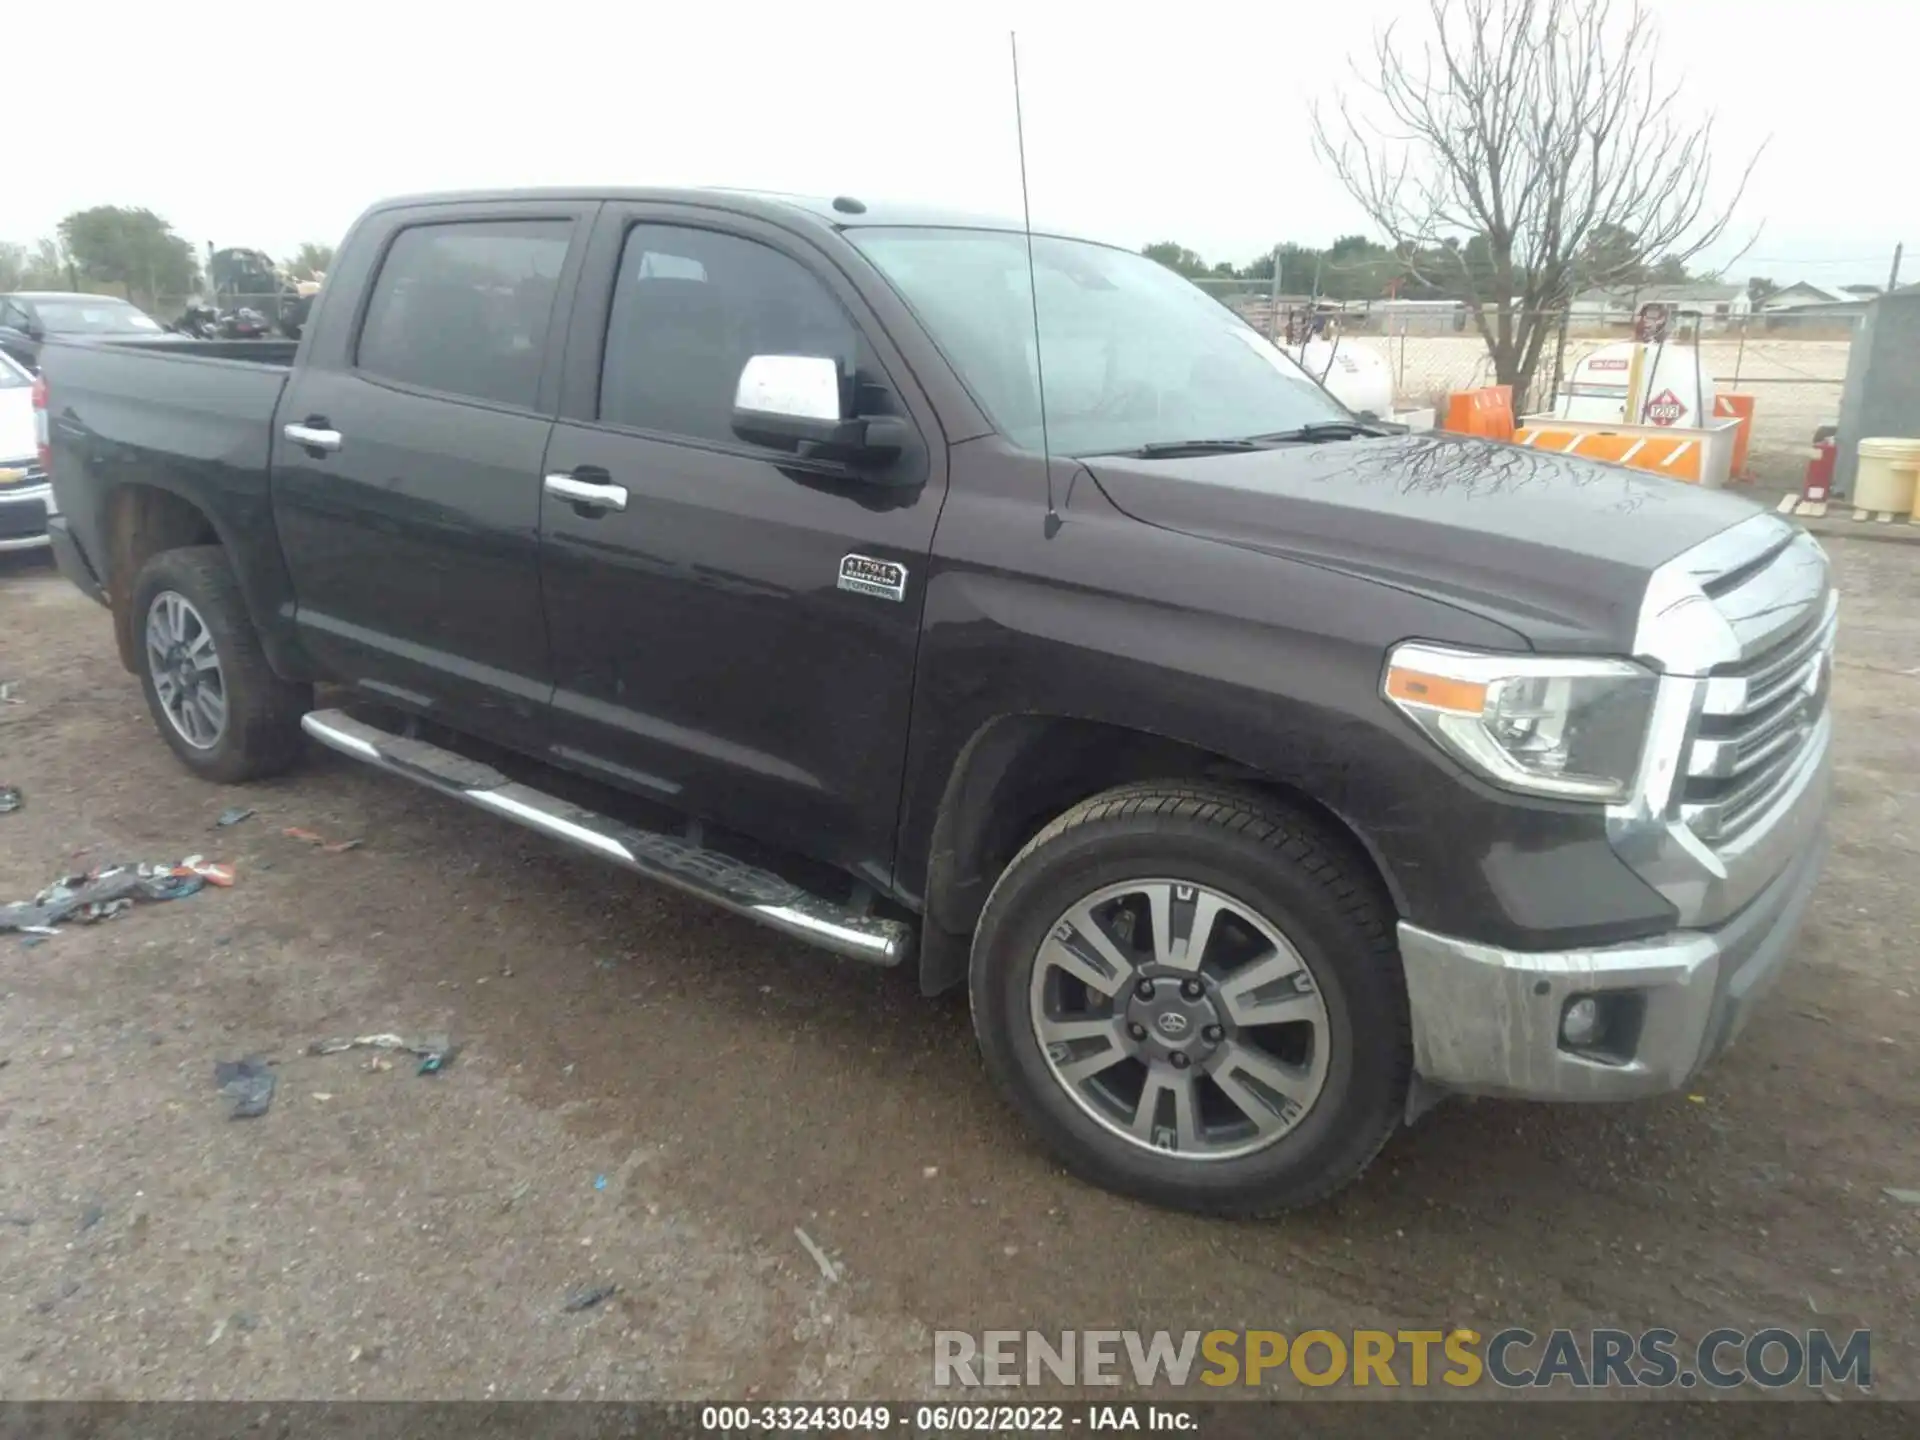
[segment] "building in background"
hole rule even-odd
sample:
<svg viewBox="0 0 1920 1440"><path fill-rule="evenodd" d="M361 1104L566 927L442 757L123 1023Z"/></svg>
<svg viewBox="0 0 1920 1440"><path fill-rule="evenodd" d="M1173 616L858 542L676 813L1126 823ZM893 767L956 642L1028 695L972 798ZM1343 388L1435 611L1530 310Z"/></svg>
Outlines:
<svg viewBox="0 0 1920 1440"><path fill-rule="evenodd" d="M1647 304L1661 304L1676 308L1683 317L1696 314L1708 329L1725 328L1745 318L1753 308L1745 285L1699 280L1673 284L1652 284L1591 289L1576 294L1571 307L1571 322L1576 327L1631 326L1638 310Z"/></svg>

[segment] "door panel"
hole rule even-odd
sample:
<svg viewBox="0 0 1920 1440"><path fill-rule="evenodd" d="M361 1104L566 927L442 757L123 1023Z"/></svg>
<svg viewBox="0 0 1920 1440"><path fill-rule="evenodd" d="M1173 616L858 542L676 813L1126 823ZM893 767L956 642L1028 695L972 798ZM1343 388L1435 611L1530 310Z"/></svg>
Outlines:
<svg viewBox="0 0 1920 1440"><path fill-rule="evenodd" d="M304 641L328 672L401 705L504 740L541 740L551 679L539 590L538 543L540 468L552 421L388 388L351 375L327 374L296 383L282 407L287 416L324 418L342 437L341 450L319 458L277 435L274 466L276 516L298 602L297 620Z"/></svg>
<svg viewBox="0 0 1920 1440"><path fill-rule="evenodd" d="M890 486L838 476L738 441L722 430L744 354L771 346L825 354L842 345L874 401L912 416L921 401L895 388L843 294L791 252L773 262L679 230L658 241L667 252L705 262L704 282L683 265L636 257L621 235L632 216L609 217L615 241L594 249L629 284L665 282L636 306L617 298L607 330L608 421L561 418L547 453L548 474L582 471L628 491L624 510L584 510L552 494L541 502L542 569L555 676L553 740L555 756L719 823L888 884L927 555L944 485L944 455L917 450L908 462L918 483ZM900 601L838 588L842 560L850 554L896 563L907 571ZM724 362L716 359L715 304L735 323L741 307L730 297L696 295L694 284L735 285L753 297L753 314L731 330ZM659 427L646 434L611 422L616 415ZM837 334L820 300L842 309ZM779 294L786 285L812 286L806 295ZM677 424L696 434L662 433Z"/></svg>
<svg viewBox="0 0 1920 1440"><path fill-rule="evenodd" d="M296 619L304 641L329 672L379 697L468 731L536 751L545 745L552 676L540 596L538 536L541 466L549 435L564 306L589 229L585 218L508 205L472 212L443 206L397 217L358 248L382 251L378 273L362 277L367 303L348 328L325 314L309 361L296 369L279 413L273 467L275 513L297 599ZM338 448L318 449L286 436L289 423L339 435Z"/></svg>

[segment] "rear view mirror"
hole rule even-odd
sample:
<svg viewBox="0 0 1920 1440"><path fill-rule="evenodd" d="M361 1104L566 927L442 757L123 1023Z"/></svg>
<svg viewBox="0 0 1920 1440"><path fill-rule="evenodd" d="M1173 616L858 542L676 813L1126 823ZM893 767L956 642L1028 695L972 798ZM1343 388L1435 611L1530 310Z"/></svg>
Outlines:
<svg viewBox="0 0 1920 1440"><path fill-rule="evenodd" d="M901 425L887 417L847 417L842 398L845 388L837 360L823 356L757 355L746 361L736 388L732 426L735 434L751 443L849 463L884 463L896 457L902 449Z"/></svg>

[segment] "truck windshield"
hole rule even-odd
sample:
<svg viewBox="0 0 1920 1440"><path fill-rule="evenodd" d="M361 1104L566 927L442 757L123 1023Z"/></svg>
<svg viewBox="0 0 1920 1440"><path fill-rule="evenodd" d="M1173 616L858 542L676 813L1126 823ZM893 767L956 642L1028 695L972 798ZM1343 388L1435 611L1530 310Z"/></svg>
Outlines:
<svg viewBox="0 0 1920 1440"><path fill-rule="evenodd" d="M80 333L107 334L155 332L162 328L158 323L131 304L107 298L77 297L71 300L40 300L35 302L35 311L47 333L62 334Z"/></svg>
<svg viewBox="0 0 1920 1440"><path fill-rule="evenodd" d="M1046 236L1033 237L1042 364L1034 365L1035 321L1025 236L1013 231L880 227L854 227L847 235L904 297L1001 433L1026 449L1041 449L1038 370L1044 373L1048 441L1056 454L1089 455L1275 434L1324 421L1347 420L1348 413L1288 358L1221 304L1152 260L1107 246Z"/></svg>

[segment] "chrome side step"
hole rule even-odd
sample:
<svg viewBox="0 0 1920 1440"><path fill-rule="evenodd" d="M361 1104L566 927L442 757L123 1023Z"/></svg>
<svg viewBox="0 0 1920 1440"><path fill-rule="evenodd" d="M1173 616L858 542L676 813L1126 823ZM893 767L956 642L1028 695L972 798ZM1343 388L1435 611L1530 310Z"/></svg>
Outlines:
<svg viewBox="0 0 1920 1440"><path fill-rule="evenodd" d="M646 878L686 892L836 954L881 966L901 965L911 954L914 936L911 924L856 913L804 890L778 875L669 835L629 826L513 781L491 767L430 744L390 733L334 709L306 713L301 725L309 735L337 751L492 812L611 861Z"/></svg>

